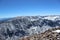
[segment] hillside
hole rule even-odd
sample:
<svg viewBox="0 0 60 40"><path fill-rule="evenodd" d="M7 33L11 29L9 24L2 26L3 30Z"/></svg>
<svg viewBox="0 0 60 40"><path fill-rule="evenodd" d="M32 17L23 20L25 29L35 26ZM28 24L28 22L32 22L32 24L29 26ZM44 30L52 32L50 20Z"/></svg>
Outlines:
<svg viewBox="0 0 60 40"><path fill-rule="evenodd" d="M60 32L60 28L53 28L51 29L50 29L44 32L44 33L32 35L30 36L20 38L20 40L60 40ZM59 31L59 32L57 31L58 29ZM54 31L55 31L55 32L54 33Z"/></svg>
<svg viewBox="0 0 60 40"><path fill-rule="evenodd" d="M6 19L0 20L0 36L1 40L17 40L22 37L27 36L33 35L36 34L42 33L49 29L54 28L58 28L60 25L60 16L59 15L55 16L57 15L52 15L50 16L23 16L10 18Z"/></svg>

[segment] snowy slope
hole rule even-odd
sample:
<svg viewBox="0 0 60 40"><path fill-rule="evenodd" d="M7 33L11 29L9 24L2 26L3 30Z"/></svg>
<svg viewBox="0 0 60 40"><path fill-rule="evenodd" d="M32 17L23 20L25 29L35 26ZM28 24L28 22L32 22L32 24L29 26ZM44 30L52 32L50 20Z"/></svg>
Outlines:
<svg viewBox="0 0 60 40"><path fill-rule="evenodd" d="M7 20L0 21L0 33L1 39L6 40L12 40L19 39L21 37L31 35L38 34L43 32L51 28L58 27L60 26L60 16L22 16L20 17L16 17L9 19L5 19ZM3 37L3 38L2 39L2 37Z"/></svg>
<svg viewBox="0 0 60 40"><path fill-rule="evenodd" d="M52 20L52 21L56 20L60 20L60 16L47 16L42 19L45 19Z"/></svg>
<svg viewBox="0 0 60 40"><path fill-rule="evenodd" d="M54 31L51 32L55 32L60 33L60 30L56 30Z"/></svg>

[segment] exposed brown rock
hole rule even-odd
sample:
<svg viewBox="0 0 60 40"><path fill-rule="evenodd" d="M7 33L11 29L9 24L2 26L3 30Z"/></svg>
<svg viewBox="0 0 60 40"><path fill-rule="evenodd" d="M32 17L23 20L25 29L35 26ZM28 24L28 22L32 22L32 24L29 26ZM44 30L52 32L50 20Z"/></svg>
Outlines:
<svg viewBox="0 0 60 40"><path fill-rule="evenodd" d="M60 30L60 28L53 28L51 29L50 29L44 32L44 33L32 35L27 37L23 37L19 39L21 40L60 40L60 33L55 32L51 32L55 30Z"/></svg>

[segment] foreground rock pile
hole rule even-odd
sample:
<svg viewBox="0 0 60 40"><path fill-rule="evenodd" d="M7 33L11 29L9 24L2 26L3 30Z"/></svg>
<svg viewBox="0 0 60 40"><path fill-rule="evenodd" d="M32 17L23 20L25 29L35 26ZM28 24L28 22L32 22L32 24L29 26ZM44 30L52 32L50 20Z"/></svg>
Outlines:
<svg viewBox="0 0 60 40"><path fill-rule="evenodd" d="M19 40L60 40L60 31L56 31L56 30L60 30L60 28L52 28L54 29L50 29L44 32L45 33L37 34L27 37L23 37ZM55 32L54 33L54 31L55 31Z"/></svg>

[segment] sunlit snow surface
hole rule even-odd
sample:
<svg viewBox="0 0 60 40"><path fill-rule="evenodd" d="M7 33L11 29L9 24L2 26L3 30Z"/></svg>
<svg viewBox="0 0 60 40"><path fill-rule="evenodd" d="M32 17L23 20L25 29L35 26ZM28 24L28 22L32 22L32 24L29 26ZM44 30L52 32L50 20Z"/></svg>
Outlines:
<svg viewBox="0 0 60 40"><path fill-rule="evenodd" d="M60 30L56 30L54 31L51 32L55 32L60 33Z"/></svg>
<svg viewBox="0 0 60 40"><path fill-rule="evenodd" d="M42 18L45 19L52 20L53 21L57 19L60 20L60 17L58 16L49 16Z"/></svg>

